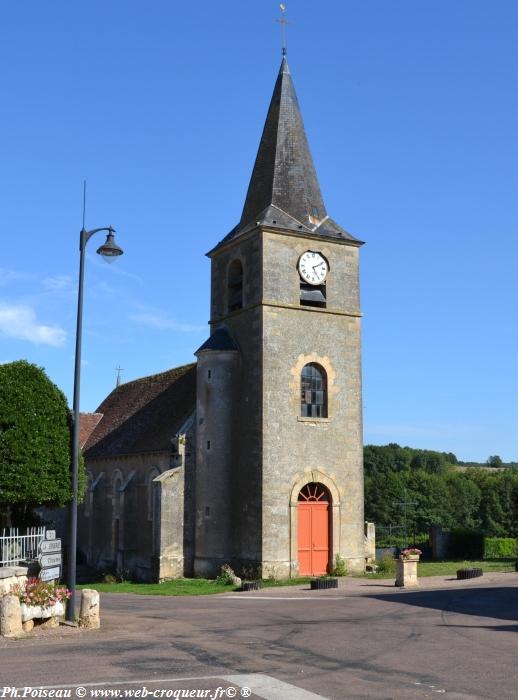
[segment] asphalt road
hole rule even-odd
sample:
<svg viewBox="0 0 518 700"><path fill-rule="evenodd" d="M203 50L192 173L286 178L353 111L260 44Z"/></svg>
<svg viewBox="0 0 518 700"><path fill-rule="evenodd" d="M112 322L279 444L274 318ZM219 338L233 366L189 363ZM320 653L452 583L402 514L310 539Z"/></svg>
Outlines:
<svg viewBox="0 0 518 700"><path fill-rule="evenodd" d="M89 699L96 688L170 689L170 698L174 689L235 688L224 697L278 698L284 700L308 700L315 695L331 699L422 699L443 695L450 700L485 699L511 700L518 697L518 574L502 574L474 581L404 592L383 581L355 584L340 590L316 592L292 588L264 589L258 592L186 598L108 594L102 595L102 630L91 632L63 628L45 636L0 641L0 697L11 697L2 687L83 685Z"/></svg>

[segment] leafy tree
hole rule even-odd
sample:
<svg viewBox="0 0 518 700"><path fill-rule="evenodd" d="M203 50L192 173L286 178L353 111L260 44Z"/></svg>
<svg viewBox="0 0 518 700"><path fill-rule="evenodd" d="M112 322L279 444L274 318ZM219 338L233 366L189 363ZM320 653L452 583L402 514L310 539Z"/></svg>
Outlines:
<svg viewBox="0 0 518 700"><path fill-rule="evenodd" d="M518 536L518 470L514 468L514 463L503 464L498 456L492 456L485 465L473 462L473 467L459 471L455 454L403 447L393 443L385 446L365 446L365 516L381 526L402 525L405 518L404 507L395 505L402 501L416 502L417 506L407 506L406 517L408 530L424 531L432 524L439 524L448 527L482 531L488 537ZM488 465L504 467L497 471L487 469Z"/></svg>
<svg viewBox="0 0 518 700"><path fill-rule="evenodd" d="M403 475L394 471L388 471L366 476L365 483L365 510L366 518L380 525L399 524L399 508L394 504L401 500L405 487L405 480Z"/></svg>
<svg viewBox="0 0 518 700"><path fill-rule="evenodd" d="M16 526L26 524L30 521L33 508L40 505L53 506L62 506L71 499L70 478L71 418L65 396L50 380L42 369L25 361L18 361L0 365L0 511L7 521L11 520ZM80 493L84 485L84 468L80 464Z"/></svg>
<svg viewBox="0 0 518 700"><path fill-rule="evenodd" d="M502 459L497 455L493 455L489 457L487 461L487 465L493 468L500 468L504 467Z"/></svg>
<svg viewBox="0 0 518 700"><path fill-rule="evenodd" d="M449 509L453 527L474 530L478 530L481 525L480 517L481 491L470 475L463 472L450 472L446 478L446 483L449 493Z"/></svg>
<svg viewBox="0 0 518 700"><path fill-rule="evenodd" d="M451 524L451 513L449 505L449 495L445 480L442 476L434 473L429 473L423 470L419 470L410 474L407 480L408 489L407 494L409 496L408 500L416 503L409 512L417 532L426 532L432 524L440 523L447 527Z"/></svg>

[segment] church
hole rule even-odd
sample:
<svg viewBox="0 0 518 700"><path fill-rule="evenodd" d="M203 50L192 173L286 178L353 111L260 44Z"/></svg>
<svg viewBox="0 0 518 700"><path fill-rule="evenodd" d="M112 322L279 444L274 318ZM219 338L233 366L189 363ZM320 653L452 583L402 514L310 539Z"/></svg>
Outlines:
<svg viewBox="0 0 518 700"><path fill-rule="evenodd" d="M82 415L81 434L89 486L79 513L79 546L89 565L105 571L118 571L139 581L158 581L180 576L216 576L223 564L230 564L239 575L283 578L327 573L339 554L350 571L362 571L373 550L373 528L364 522L359 271L360 242L327 215L288 64L283 54L239 223L207 253L211 263L210 337L194 353L197 362L118 385L93 414Z"/></svg>

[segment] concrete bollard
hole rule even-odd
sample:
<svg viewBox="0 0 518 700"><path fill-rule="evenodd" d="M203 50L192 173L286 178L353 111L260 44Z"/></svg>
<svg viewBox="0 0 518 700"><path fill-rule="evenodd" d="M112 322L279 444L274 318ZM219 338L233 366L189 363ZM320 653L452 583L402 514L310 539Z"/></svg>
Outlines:
<svg viewBox="0 0 518 700"><path fill-rule="evenodd" d="M23 632L20 602L18 597L13 595L7 595L1 598L0 607L0 634L5 637L14 637L21 636Z"/></svg>
<svg viewBox="0 0 518 700"><path fill-rule="evenodd" d="M100 601L98 591L91 589L83 589L82 591L79 621L79 626L86 629L96 629L100 628Z"/></svg>

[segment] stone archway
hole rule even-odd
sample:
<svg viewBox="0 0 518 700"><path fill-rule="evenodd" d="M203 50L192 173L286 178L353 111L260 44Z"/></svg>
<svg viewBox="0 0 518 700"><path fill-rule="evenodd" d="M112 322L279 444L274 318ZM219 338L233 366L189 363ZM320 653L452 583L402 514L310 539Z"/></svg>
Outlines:
<svg viewBox="0 0 518 700"><path fill-rule="evenodd" d="M333 560L336 553L340 551L340 495L334 480L319 470L314 469L297 478L292 488L290 498L290 576L295 577L299 575L299 495L304 487L310 484L320 484L327 490L330 500L328 504L329 561Z"/></svg>
<svg viewBox="0 0 518 700"><path fill-rule="evenodd" d="M320 576L330 572L330 554L332 550L332 543L330 523L331 498L328 489L320 483L308 483L299 491L297 513L298 522L297 531L297 551L300 576Z"/></svg>

